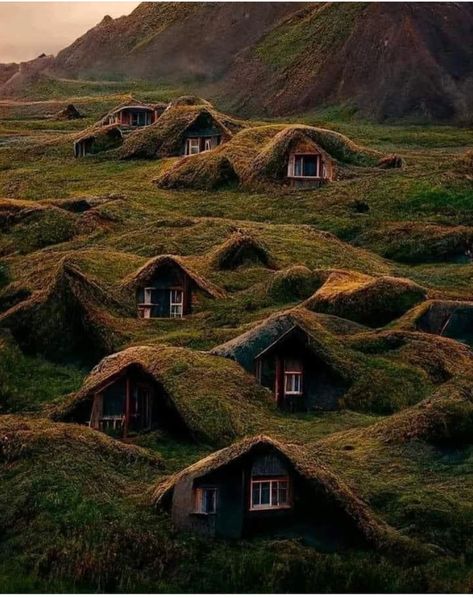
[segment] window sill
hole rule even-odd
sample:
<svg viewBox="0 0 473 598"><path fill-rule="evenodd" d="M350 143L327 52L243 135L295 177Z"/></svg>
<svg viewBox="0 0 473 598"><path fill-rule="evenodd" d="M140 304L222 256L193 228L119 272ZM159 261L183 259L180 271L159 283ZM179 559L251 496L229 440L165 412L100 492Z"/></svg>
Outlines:
<svg viewBox="0 0 473 598"><path fill-rule="evenodd" d="M194 511L190 513L191 516L202 517L206 518L209 517L214 516L217 514L215 513L207 513Z"/></svg>
<svg viewBox="0 0 473 598"><path fill-rule="evenodd" d="M254 507L250 507L249 511L252 512L263 512L270 511L287 510L292 508L292 505L277 505L279 506L274 506Z"/></svg>

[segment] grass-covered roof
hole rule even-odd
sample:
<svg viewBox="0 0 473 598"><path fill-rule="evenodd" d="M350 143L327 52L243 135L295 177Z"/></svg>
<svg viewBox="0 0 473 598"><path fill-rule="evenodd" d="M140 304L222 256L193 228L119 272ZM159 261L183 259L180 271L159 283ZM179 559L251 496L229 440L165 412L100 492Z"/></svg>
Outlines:
<svg viewBox="0 0 473 598"><path fill-rule="evenodd" d="M233 463L259 449L271 449L289 461L296 472L308 482L316 497L321 494L327 501L340 509L354 525L368 543L382 549L398 549L402 546L414 550L420 550L405 537L381 520L369 509L368 505L345 484L341 477L330 471L314 453L294 444L282 443L264 435L246 438L237 443L213 453L160 483L154 488L153 501L155 505L160 506L168 501L177 483L182 480L200 478Z"/></svg>
<svg viewBox="0 0 473 598"><path fill-rule="evenodd" d="M74 414L84 403L91 401L93 393L109 379L126 372L132 366L139 368L162 386L192 437L197 440L209 442L214 445L221 445L255 429L261 424L273 408L269 393L259 385L235 363L212 355L183 348L158 345L132 347L104 358L91 372L79 392L57 408L53 417L60 419L74 420Z"/></svg>
<svg viewBox="0 0 473 598"><path fill-rule="evenodd" d="M180 160L162 171L156 180L157 185L167 188L179 188L212 189L238 182L244 186L255 187L274 184L282 181L285 177L291 147L305 139L311 142L332 166L335 178L343 177L346 168L353 166L375 167L384 156L379 152L358 146L344 135L331 130L303 125L265 125L243 129L226 144L203 154Z"/></svg>

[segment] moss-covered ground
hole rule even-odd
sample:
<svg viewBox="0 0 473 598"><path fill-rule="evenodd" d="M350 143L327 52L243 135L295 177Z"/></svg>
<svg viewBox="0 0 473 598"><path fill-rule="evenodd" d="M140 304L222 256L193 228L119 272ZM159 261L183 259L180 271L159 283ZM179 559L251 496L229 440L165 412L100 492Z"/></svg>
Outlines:
<svg viewBox="0 0 473 598"><path fill-rule="evenodd" d="M471 592L473 588L473 479L472 443L436 444L425 439L390 444L370 435L368 427L389 417L384 415L424 399L444 381L428 368L430 350L433 362L453 371L455 367L431 345L413 344L393 348L385 336L376 341L362 336L345 344L363 353L367 379L357 381L359 391L387 408L293 415L270 411L251 427L293 443L318 443L322 458L368 501L373 510L402 532L439 548L436 556L425 562L411 562L405 554L395 558L368 550L341 554L320 552L296 540L257 540L240 542L209 541L173 532L168 515L150 509L147 493L153 482L209 453L213 447L180 442L156 433L138 438L141 452L80 427L39 418L46 407L79 388L90 367L79 360L52 360L21 350L8 331L1 331L0 350L0 587L3 591L316 592ZM171 253L185 256L194 269L227 292L227 299L205 300L200 311L184 321L141 321L115 312L112 324L124 334L122 345L164 343L205 351L237 335L253 323L277 311L297 305L304 296L270 291L276 273L257 264L225 271L211 268L213 252L239 228L260 240L280 270L297 265L313 269L340 269L412 279L436 298L473 299L473 263L464 253L473 233L473 176L462 167L460 158L473 144L473 130L453 127L366 123L355 119L348 110L328 110L285 120L335 129L362 146L403 156L403 169L370 171L313 191L253 193L232 189L215 192L161 191L152 182L162 167L157 161L120 161L104 155L74 160L70 139L132 93L146 100L166 100L179 91L118 83L62 81L45 87L43 101L0 102L0 313L50 284L63 257L116 298L123 280L156 254ZM84 119L69 122L47 117L71 101L86 115ZM68 200L84 197L91 205L83 212ZM19 215L1 219L3 211Z"/></svg>

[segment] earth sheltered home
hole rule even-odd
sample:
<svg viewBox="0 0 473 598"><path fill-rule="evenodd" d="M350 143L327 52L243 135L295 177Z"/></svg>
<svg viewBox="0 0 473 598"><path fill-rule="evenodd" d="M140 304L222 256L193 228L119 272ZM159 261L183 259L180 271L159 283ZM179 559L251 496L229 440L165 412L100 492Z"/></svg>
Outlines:
<svg viewBox="0 0 473 598"><path fill-rule="evenodd" d="M120 158L125 159L139 158L152 159L167 157L190 156L212 150L230 140L235 132L241 129L242 124L220 113L207 104L202 105L177 105L168 107L153 126L135 132L128 136L120 152Z"/></svg>
<svg viewBox="0 0 473 598"><path fill-rule="evenodd" d="M203 297L218 298L224 297L224 292L188 267L180 257L168 255L162 255L150 260L134 274L125 281L125 288L134 292L135 296L138 317L147 319L154 318L181 318L189 314L197 308Z"/></svg>
<svg viewBox="0 0 473 598"><path fill-rule="evenodd" d="M276 404L280 409L292 411L323 410L338 409L340 400L349 386L349 381L345 373L345 364L330 350L316 330L310 327L311 316L302 312L285 312L272 316L247 332L213 349L212 354L223 356L237 361L263 385L272 391Z"/></svg>
<svg viewBox="0 0 473 598"><path fill-rule="evenodd" d="M52 419L80 423L113 435L125 438L152 430L158 430L179 439L189 439L206 442L218 446L227 443L261 425L271 411L271 402L267 392L263 389L235 363L205 353L162 345L132 347L104 358L91 372L80 391L52 409Z"/></svg>
<svg viewBox="0 0 473 598"><path fill-rule="evenodd" d="M101 122L102 125L116 125L122 127L129 128L143 127L153 124L159 118L166 108L166 104L162 103L153 105L134 101L132 102L123 104L115 108L104 117Z"/></svg>
<svg viewBox="0 0 473 598"><path fill-rule="evenodd" d="M87 130L84 134L73 142L73 149L74 157L79 158L91 154L97 154L101 152L117 148L123 143L123 135L120 127L113 125L106 125Z"/></svg>
<svg viewBox="0 0 473 598"><path fill-rule="evenodd" d="M255 436L241 441L210 455L157 485L153 497L154 504L171 512L172 521L177 529L189 531L212 537L231 538L251 537L260 534L284 537L303 537L308 542L322 549L335 549L352 544L386 546L398 542L403 537L373 514L365 503L333 473L321 463L310 448L281 443L266 436Z"/></svg>
<svg viewBox="0 0 473 598"><path fill-rule="evenodd" d="M394 328L409 330L415 330L450 338L473 347L473 302L467 301L435 300L429 300L421 303L410 310L402 317L394 323Z"/></svg>
<svg viewBox="0 0 473 598"><path fill-rule="evenodd" d="M266 125L256 127L246 128L236 133L225 145L208 155L177 162L164 169L155 181L159 187L173 188L215 189L237 181L243 188L254 189L271 187L302 188L316 188L328 182L356 175L357 169L379 167L384 157L381 153L357 145L344 135L330 130L301 125Z"/></svg>

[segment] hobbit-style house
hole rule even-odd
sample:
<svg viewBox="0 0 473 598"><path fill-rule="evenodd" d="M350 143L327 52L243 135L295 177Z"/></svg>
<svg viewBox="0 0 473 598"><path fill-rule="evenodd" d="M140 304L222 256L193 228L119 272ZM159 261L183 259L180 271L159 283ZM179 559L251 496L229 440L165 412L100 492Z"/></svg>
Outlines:
<svg viewBox="0 0 473 598"><path fill-rule="evenodd" d="M149 105L138 103L122 105L111 111L101 122L105 125L116 125L124 127L143 127L153 124L157 120L164 110L166 106L156 105Z"/></svg>
<svg viewBox="0 0 473 598"><path fill-rule="evenodd" d="M165 345L148 345L131 347L106 357L93 368L79 391L57 404L50 414L54 420L83 424L114 435L125 437L155 429L175 438L200 441L215 446L225 445L248 433L255 421L262 421L271 407L271 400L268 392L234 362L199 351Z"/></svg>
<svg viewBox="0 0 473 598"><path fill-rule="evenodd" d="M211 150L220 145L225 135L224 129L208 111L203 110L191 125L185 130L184 138L183 155L188 156L198 154L202 152Z"/></svg>
<svg viewBox="0 0 473 598"><path fill-rule="evenodd" d="M90 154L95 154L119 147L123 141L123 135L121 129L117 126L113 125L109 125L93 129L74 141L73 148L74 157L80 158Z"/></svg>
<svg viewBox="0 0 473 598"><path fill-rule="evenodd" d="M154 318L181 318L191 313L198 305L203 296L214 298L223 297L223 292L185 265L181 259L175 256L164 255L150 260L136 273L126 281L125 286L135 293L137 312L138 317L147 319Z"/></svg>
<svg viewBox="0 0 473 598"><path fill-rule="evenodd" d="M311 332L296 318L287 313L268 318L261 324L238 337L213 349L211 353L236 360L264 386L270 389L279 408L291 411L322 410L333 410L338 408L340 399L347 389L347 383L335 370L324 355L323 348Z"/></svg>
<svg viewBox="0 0 473 598"><path fill-rule="evenodd" d="M177 529L190 531L211 537L236 538L264 535L284 537L305 536L305 540L321 548L332 549L364 542L380 543L387 540L392 530L376 519L365 504L312 456L304 454L294 446L282 444L264 436L257 436L242 441L212 454L161 483L155 489L153 499L156 506L170 511L173 523Z"/></svg>

